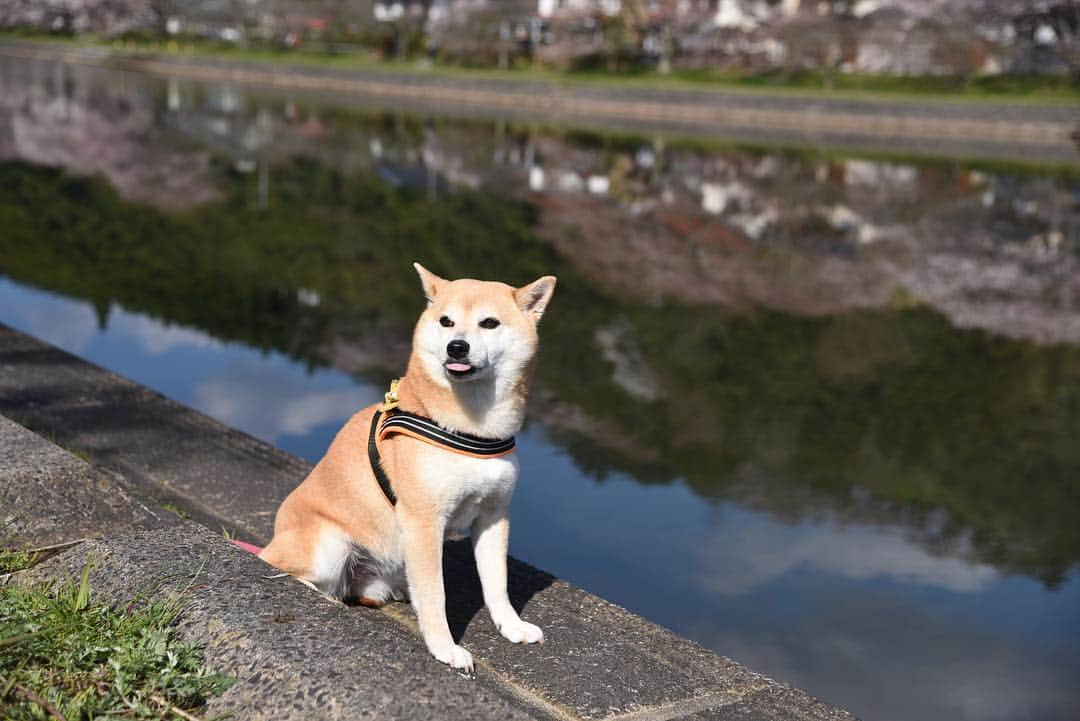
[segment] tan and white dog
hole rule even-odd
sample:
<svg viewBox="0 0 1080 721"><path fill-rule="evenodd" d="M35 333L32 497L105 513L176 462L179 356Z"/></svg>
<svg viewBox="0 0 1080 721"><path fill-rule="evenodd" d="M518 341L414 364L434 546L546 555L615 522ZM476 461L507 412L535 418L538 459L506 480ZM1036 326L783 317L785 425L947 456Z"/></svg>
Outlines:
<svg viewBox="0 0 1080 721"><path fill-rule="evenodd" d="M453 641L447 622L442 567L443 539L467 529L471 535L485 603L501 634L513 643L542 642L542 629L521 619L509 601L507 589L508 510L519 467L514 452L489 458L464 455L406 434L393 434L378 442L378 455L396 497L396 505L383 493L366 452L377 406L362 409L345 424L312 472L283 502L276 515L274 537L260 558L332 595L375 607L408 594L415 608L424 642L435 658L455 668L472 670L472 655ZM462 279L448 282L415 263L428 303L415 328L409 365L397 389L398 409L429 418L448 431L486 439L510 439L522 426L530 367L538 345L537 325L555 289L556 278L548 275L518 289L502 283Z"/></svg>

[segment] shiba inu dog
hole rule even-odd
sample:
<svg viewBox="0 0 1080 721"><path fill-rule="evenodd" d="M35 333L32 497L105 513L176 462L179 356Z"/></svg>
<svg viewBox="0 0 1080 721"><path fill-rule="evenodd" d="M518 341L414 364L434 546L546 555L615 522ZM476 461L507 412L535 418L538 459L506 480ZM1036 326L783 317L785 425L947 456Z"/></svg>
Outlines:
<svg viewBox="0 0 1080 721"><path fill-rule="evenodd" d="M521 619L509 601L507 590L508 509L518 472L512 437L522 426L530 367L538 345L537 325L553 294L556 278L548 275L518 289L502 283L465 279L448 281L415 264L428 303L415 328L407 371L383 406L373 405L355 414L338 433L324 457L278 509L273 540L260 554L265 561L312 584L327 594L375 607L408 596L414 606L423 638L433 657L455 668L472 670L472 655L453 641L447 622L442 567L443 540L466 529L471 535L485 604L500 633L514 644L542 642L542 629Z"/></svg>

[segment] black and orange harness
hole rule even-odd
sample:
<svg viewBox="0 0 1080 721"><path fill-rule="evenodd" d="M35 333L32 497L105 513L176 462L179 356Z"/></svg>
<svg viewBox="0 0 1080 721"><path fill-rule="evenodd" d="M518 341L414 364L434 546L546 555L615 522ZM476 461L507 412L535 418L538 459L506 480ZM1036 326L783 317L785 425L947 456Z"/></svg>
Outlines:
<svg viewBox="0 0 1080 721"><path fill-rule="evenodd" d="M503 439L489 439L447 430L431 419L398 409L397 389L400 380L394 380L385 396L383 406L373 414L368 444L369 461L373 472L385 496L392 506L396 505L397 498L389 478L382 466L378 445L379 441L393 434L403 434L461 455L479 458L488 458L506 455L514 451L516 443L514 436Z"/></svg>

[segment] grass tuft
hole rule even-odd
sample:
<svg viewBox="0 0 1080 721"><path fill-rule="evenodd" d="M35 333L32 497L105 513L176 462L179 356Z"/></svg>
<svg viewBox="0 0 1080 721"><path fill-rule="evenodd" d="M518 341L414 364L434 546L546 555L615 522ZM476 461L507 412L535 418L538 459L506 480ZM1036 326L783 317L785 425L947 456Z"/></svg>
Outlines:
<svg viewBox="0 0 1080 721"><path fill-rule="evenodd" d="M17 550L0 549L0 574L5 574L17 572L33 566L37 559L37 553L29 550Z"/></svg>
<svg viewBox="0 0 1080 721"><path fill-rule="evenodd" d="M169 502L161 502L160 505L163 509L173 514L183 520L187 520L191 517L189 512L175 503Z"/></svg>
<svg viewBox="0 0 1080 721"><path fill-rule="evenodd" d="M9 584L0 587L0 705L4 710L4 718L13 721L54 718L87 719L105 716L130 719L162 718L170 714L191 719L182 712L200 708L208 698L229 688L233 680L205 668L200 647L177 639L174 625L183 608L181 595L166 600L132 604L119 610L93 601L89 578L90 564L86 564L80 578L56 586Z"/></svg>

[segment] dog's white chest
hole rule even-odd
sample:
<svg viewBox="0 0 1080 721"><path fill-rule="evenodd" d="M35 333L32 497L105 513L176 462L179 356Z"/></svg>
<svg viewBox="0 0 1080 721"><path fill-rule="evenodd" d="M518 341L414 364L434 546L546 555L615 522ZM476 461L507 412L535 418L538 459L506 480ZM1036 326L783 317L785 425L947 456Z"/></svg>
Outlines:
<svg viewBox="0 0 1080 721"><path fill-rule="evenodd" d="M439 452L426 459L423 468L424 483L442 510L447 533L455 535L468 529L482 509L502 507L508 504L516 483L518 468L516 454L489 458L476 458L454 453Z"/></svg>

